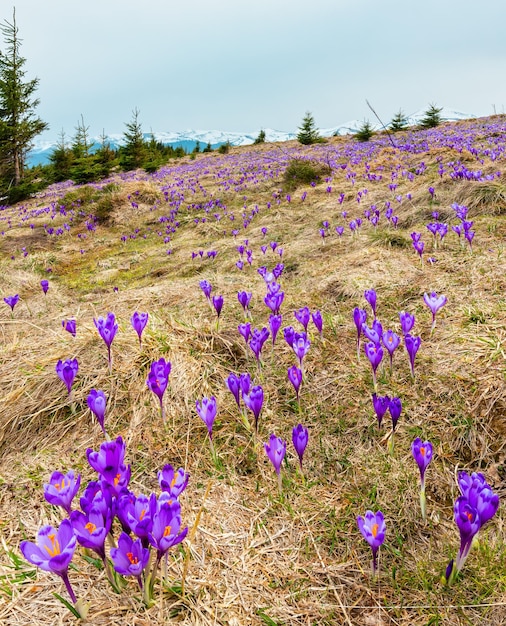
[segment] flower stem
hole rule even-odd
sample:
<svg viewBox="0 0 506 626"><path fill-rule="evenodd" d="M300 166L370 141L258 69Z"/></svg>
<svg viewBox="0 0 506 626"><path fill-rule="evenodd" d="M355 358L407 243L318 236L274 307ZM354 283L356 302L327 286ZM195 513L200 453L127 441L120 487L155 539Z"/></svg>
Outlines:
<svg viewBox="0 0 506 626"><path fill-rule="evenodd" d="M70 582L67 571L66 571L61 574L60 574L69 595L73 604L75 605L77 603L77 599Z"/></svg>

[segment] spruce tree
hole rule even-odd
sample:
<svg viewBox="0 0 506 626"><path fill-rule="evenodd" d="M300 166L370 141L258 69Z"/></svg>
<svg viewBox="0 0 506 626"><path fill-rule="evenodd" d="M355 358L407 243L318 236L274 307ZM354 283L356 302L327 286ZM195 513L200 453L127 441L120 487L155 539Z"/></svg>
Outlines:
<svg viewBox="0 0 506 626"><path fill-rule="evenodd" d="M301 144L305 145L309 145L323 141L319 134L313 117L310 112L306 112L301 125L298 130L297 139Z"/></svg>
<svg viewBox="0 0 506 626"><path fill-rule="evenodd" d="M33 144L34 138L49 127L34 112L40 100L33 98L39 83L37 78L26 81L24 66L26 59L20 56L21 40L18 35L18 29L14 10L12 23L6 20L0 27L5 40L5 51L0 53L0 189L6 192L15 187L21 187L26 175L26 157ZM20 193L16 193L16 197L20 197Z"/></svg>
<svg viewBox="0 0 506 626"><path fill-rule="evenodd" d="M424 116L420 122L420 127L423 129L427 129L437 127L442 121L441 115L442 107L437 107L433 104L431 104L425 113Z"/></svg>
<svg viewBox="0 0 506 626"><path fill-rule="evenodd" d="M63 128L55 146L49 157L52 172L51 175L52 182L59 182L71 179L71 168L74 160L74 156L72 150L69 146L64 133Z"/></svg>
<svg viewBox="0 0 506 626"><path fill-rule="evenodd" d="M364 121L358 130L355 134L355 138L359 141L364 142L368 141L373 136L374 132L369 120L364 120Z"/></svg>
<svg viewBox="0 0 506 626"><path fill-rule="evenodd" d="M125 143L120 150L120 164L124 169L129 170L136 169L142 167L146 158L146 144L142 130L142 126L139 120L140 111L136 108L132 113L132 120L125 124L127 129L123 134Z"/></svg>
<svg viewBox="0 0 506 626"><path fill-rule="evenodd" d="M254 144L257 144L264 143L266 139L266 134L264 130L262 128L254 142Z"/></svg>
<svg viewBox="0 0 506 626"><path fill-rule="evenodd" d="M390 123L390 130L394 132L405 130L408 126L408 122L407 117L403 113L401 109L392 119Z"/></svg>

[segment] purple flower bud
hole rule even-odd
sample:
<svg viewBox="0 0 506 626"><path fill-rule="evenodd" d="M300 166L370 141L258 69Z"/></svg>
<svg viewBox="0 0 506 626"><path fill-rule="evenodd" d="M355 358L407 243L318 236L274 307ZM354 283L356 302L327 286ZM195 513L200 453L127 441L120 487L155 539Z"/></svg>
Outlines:
<svg viewBox="0 0 506 626"><path fill-rule="evenodd" d="M144 548L141 539L133 539L123 531L118 540L118 547L110 549L110 554L115 570L123 576L135 576L139 582L139 586L142 587L141 577L143 571L147 566L149 562L150 553L148 548Z"/></svg>
<svg viewBox="0 0 506 626"><path fill-rule="evenodd" d="M282 322L282 315L277 315L271 314L269 317L269 323L272 339L272 344L274 345L276 338L281 326Z"/></svg>
<svg viewBox="0 0 506 626"><path fill-rule="evenodd" d="M251 325L248 321L247 323L241 324L238 325L238 330L241 335L245 341L247 343L251 334Z"/></svg>
<svg viewBox="0 0 506 626"><path fill-rule="evenodd" d="M103 391L99 390L92 389L89 394L87 398L87 402L88 406L92 412L95 416L105 436L104 420L105 418L106 402L106 397Z"/></svg>
<svg viewBox="0 0 506 626"><path fill-rule="evenodd" d="M292 348L299 361L299 362L302 367L302 362L304 357L307 353L311 344L305 332L301 333L294 332L293 339Z"/></svg>
<svg viewBox="0 0 506 626"><path fill-rule="evenodd" d="M203 421L207 427L210 439L212 439L212 430L214 422L217 412L217 404L216 399L213 395L210 398L204 397L201 402L196 401L196 409L199 416Z"/></svg>
<svg viewBox="0 0 506 626"><path fill-rule="evenodd" d="M308 429L301 424L299 424L293 428L292 435L292 442L298 456L299 457L300 467L302 469L303 456L308 443L309 434Z"/></svg>
<svg viewBox="0 0 506 626"><path fill-rule="evenodd" d="M64 329L75 337L76 335L76 321L72 319L68 319L70 320L63 320L62 322L62 326Z"/></svg>
<svg viewBox="0 0 506 626"><path fill-rule="evenodd" d="M295 318L301 323L304 328L304 329L307 334L307 329L310 319L310 311L308 307L304 307L294 312Z"/></svg>
<svg viewBox="0 0 506 626"><path fill-rule="evenodd" d="M188 472L185 472L183 468L179 468L176 472L171 464L166 464L158 473L158 482L162 491L166 492L172 498L178 498L181 493L186 489L190 476Z"/></svg>
<svg viewBox="0 0 506 626"><path fill-rule="evenodd" d="M139 339L139 344L142 345L142 338L141 340L142 333L148 322L149 314L147 313L140 313L135 311L131 318L131 323L133 328L138 335Z"/></svg>
<svg viewBox="0 0 506 626"><path fill-rule="evenodd" d="M375 290L371 289L370 290L366 290L364 293L364 297L371 307L373 314L374 318L376 318L376 311L377 295Z"/></svg>
<svg viewBox="0 0 506 626"><path fill-rule="evenodd" d="M279 476L282 462L285 456L286 452L286 441L285 441L271 433L269 443L264 443L264 447L268 457L273 465L276 472Z"/></svg>
<svg viewBox="0 0 506 626"><path fill-rule="evenodd" d="M212 301L212 303L216 312L218 318L219 318L222 310L224 300L223 296L219 295L221 296L213 296Z"/></svg>
<svg viewBox="0 0 506 626"><path fill-rule="evenodd" d="M421 343L421 337L415 337L408 333L405 336L405 346L409 356L411 373L413 377L413 379L415 375L414 370L414 363L416 355L420 347Z"/></svg>
<svg viewBox="0 0 506 626"><path fill-rule="evenodd" d="M314 324L320 335L322 335L323 323L323 321L321 313L318 309L311 314L312 320Z"/></svg>
<svg viewBox="0 0 506 626"><path fill-rule="evenodd" d="M49 281L45 279L43 279L40 281L40 285L45 296L47 294L49 287Z"/></svg>
<svg viewBox="0 0 506 626"><path fill-rule="evenodd" d="M398 397L394 397L390 399L388 408L391 416L392 422L392 431L395 431L396 426L402 410L402 405L401 401Z"/></svg>
<svg viewBox="0 0 506 626"><path fill-rule="evenodd" d="M389 407L390 403L390 398L388 395L380 397L375 392L372 396L373 407L378 421L378 427L381 427L381 423L384 416Z"/></svg>
<svg viewBox="0 0 506 626"><path fill-rule="evenodd" d="M210 296L212 289L212 287L210 283L206 280L202 280L199 284L201 289L208 300L210 300Z"/></svg>
<svg viewBox="0 0 506 626"><path fill-rule="evenodd" d="M237 296L239 302L243 308L245 313L247 312L252 297L252 293L243 291L242 292L238 292Z"/></svg>
<svg viewBox="0 0 506 626"><path fill-rule="evenodd" d="M415 322L415 316L407 312L403 311L399 313L399 317L403 334L405 335L409 333L413 327Z"/></svg>
<svg viewBox="0 0 506 626"><path fill-rule="evenodd" d="M292 384L296 393L297 399L299 396L299 392L302 381L302 371L295 365L288 369L288 379Z"/></svg>
<svg viewBox="0 0 506 626"><path fill-rule="evenodd" d="M72 385L79 368L78 361L77 359L71 359L63 361L59 360L56 366L56 373L65 384L67 389L70 396Z"/></svg>
<svg viewBox="0 0 506 626"><path fill-rule="evenodd" d="M244 403L249 410L253 413L255 421L255 431L258 432L258 420L262 409L264 398L263 388L259 385L253 387L249 393L243 391L243 399Z"/></svg>

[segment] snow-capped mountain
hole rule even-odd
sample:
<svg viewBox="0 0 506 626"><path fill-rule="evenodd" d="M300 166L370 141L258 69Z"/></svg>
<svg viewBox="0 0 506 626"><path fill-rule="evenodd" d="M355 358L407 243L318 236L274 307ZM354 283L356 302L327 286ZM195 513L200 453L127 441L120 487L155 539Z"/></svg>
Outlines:
<svg viewBox="0 0 506 626"><path fill-rule="evenodd" d="M209 144L214 149L227 142L234 146L241 146L253 144L261 129L251 132L231 132L215 130L188 130L179 132L153 132L156 140L173 147L181 147L188 152L192 152L198 141L202 150ZM36 142L28 157L28 165L32 166L49 163L49 156L56 146L56 142L44 140ZM342 136L356 133L362 125L364 120L353 120L331 128L320 129L320 134L325 137L337 135ZM297 131L286 132L265 128L266 142L281 142L296 139ZM441 114L442 119L446 121L456 121L475 117L474 115L466 114L443 107ZM112 134L107 137L112 149L118 149L124 142L123 134ZM425 115L425 111L419 111L407 116L408 125L417 125ZM370 122L374 129L381 129L381 125L375 122L371 113ZM101 142L99 138L92 138L93 146L98 148ZM151 137L151 133L145 133L144 137L148 142ZM391 120L384 120L386 125Z"/></svg>

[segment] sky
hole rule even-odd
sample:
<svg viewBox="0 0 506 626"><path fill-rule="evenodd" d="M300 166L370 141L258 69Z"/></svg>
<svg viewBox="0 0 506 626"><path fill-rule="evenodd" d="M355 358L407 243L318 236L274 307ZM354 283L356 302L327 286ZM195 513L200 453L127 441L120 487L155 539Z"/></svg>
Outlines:
<svg viewBox="0 0 506 626"><path fill-rule="evenodd" d="M82 116L92 136L122 133L137 108L144 132L164 132L197 129L249 132L265 128L293 132L299 127L306 110L311 112L318 128L332 128L351 120L375 120L366 103L366 98L386 124L400 109L409 116L434 104L481 117L506 111L506 3L496 0L425 0L421 2L393 0L220 0L214 3L209 0L85 0L17 0L16 4L1 3L0 22L11 21L14 5L27 79L39 78L37 113L50 127L41 138L54 141L63 131L69 139ZM0 50L6 49L1 37Z"/></svg>

